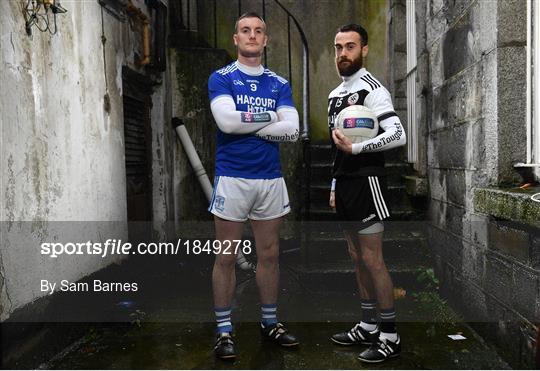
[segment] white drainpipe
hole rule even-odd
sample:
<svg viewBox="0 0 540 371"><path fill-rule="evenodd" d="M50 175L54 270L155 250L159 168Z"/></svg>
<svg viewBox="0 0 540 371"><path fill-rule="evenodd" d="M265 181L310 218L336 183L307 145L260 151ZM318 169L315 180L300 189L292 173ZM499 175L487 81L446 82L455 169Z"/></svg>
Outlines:
<svg viewBox="0 0 540 371"><path fill-rule="evenodd" d="M194 171L206 197L209 203L212 197L213 189L206 172L201 162L197 152L191 140L183 121L181 119L174 117L172 121L173 126L177 134L188 157L190 163ZM237 257L237 264L240 269L245 270L251 270L255 271L255 265L247 260L241 251L239 251Z"/></svg>

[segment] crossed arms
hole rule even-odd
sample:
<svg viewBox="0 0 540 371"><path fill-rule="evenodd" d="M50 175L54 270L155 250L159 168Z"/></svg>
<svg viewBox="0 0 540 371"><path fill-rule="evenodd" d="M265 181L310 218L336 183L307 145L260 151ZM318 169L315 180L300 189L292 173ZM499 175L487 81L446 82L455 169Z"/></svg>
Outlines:
<svg viewBox="0 0 540 371"><path fill-rule="evenodd" d="M277 112L269 111L258 113L253 113L237 111L234 101L230 96L225 95L215 98L211 103L211 110L215 120L220 130L225 133L234 135L251 134L266 140L276 142L293 142L297 140L299 136L299 117L295 108L287 106L278 107Z"/></svg>

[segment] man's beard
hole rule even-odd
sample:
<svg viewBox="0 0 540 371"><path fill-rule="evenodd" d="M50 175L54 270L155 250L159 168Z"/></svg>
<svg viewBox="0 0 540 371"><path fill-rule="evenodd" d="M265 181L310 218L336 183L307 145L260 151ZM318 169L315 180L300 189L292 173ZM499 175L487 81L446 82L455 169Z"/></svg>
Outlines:
<svg viewBox="0 0 540 371"><path fill-rule="evenodd" d="M337 62L337 68L340 75L341 76L345 76L347 77L352 75L362 68L363 64L363 59L361 55L359 55L359 57L353 60L352 61L346 58L340 58ZM341 63L345 61L351 62L346 66L341 65Z"/></svg>

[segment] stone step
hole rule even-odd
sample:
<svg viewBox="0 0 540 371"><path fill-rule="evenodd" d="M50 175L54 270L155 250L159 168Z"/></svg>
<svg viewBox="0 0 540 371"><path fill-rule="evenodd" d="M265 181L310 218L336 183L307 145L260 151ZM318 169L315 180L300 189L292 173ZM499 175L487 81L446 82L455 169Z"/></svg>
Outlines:
<svg viewBox="0 0 540 371"><path fill-rule="evenodd" d="M297 270L298 278L304 289L310 290L346 291L355 292L358 290L356 281L355 273L351 262L347 266L340 264L315 264L302 266ZM397 267L393 267L388 269L395 288L404 288L408 291L422 290L425 285L417 280L418 273L416 269Z"/></svg>
<svg viewBox="0 0 540 371"><path fill-rule="evenodd" d="M393 233L389 231L383 236L383 251L386 264L390 268L398 267L405 268L415 268L422 265L429 265L431 258L426 238L419 233L410 232L398 233ZM331 232L325 233L319 232L316 238L308 239L305 255L308 263L313 264L321 263L342 264L346 265L350 264L350 258L347 249L347 243L342 233Z"/></svg>
<svg viewBox="0 0 540 371"><path fill-rule="evenodd" d="M315 205L310 207L310 221L336 221L336 213L327 206L319 206ZM424 220L425 218L423 214L415 210L409 209L403 209L395 207L397 208L392 208L391 215L393 221L405 221Z"/></svg>
<svg viewBox="0 0 540 371"><path fill-rule="evenodd" d="M319 161L332 160L332 146L329 144L312 144L310 147L311 151L310 152L312 161ZM400 148L393 149L391 150L385 151L385 157L388 162L406 162L406 150L404 146Z"/></svg>
<svg viewBox="0 0 540 371"><path fill-rule="evenodd" d="M313 162L317 162L332 161L332 154L331 145L329 144L312 144L310 147L311 160L313 164Z"/></svg>
<svg viewBox="0 0 540 371"><path fill-rule="evenodd" d="M311 168L311 184L327 183L330 184L332 177L332 159L318 160L316 161L312 159ZM410 164L402 162L393 163L392 161L385 164L385 170L387 178L387 183L390 185L403 185L404 181L403 176L410 175L412 171Z"/></svg>
<svg viewBox="0 0 540 371"><path fill-rule="evenodd" d="M311 206L310 209L310 220L315 221L329 221L333 222L336 221L336 213L329 207L315 207Z"/></svg>
<svg viewBox="0 0 540 371"><path fill-rule="evenodd" d="M332 176L332 162L328 161L324 161L314 162L312 160L311 167L311 184L324 183L331 184Z"/></svg>
<svg viewBox="0 0 540 371"><path fill-rule="evenodd" d="M423 220L393 221L385 221L385 231L388 238L398 238L395 236L409 236L422 238L428 234L428 224ZM304 235L305 236L310 236L314 239L332 239L339 238L343 229L343 225L334 219L329 221L316 221L302 222L300 228ZM355 222L352 223L354 226Z"/></svg>
<svg viewBox="0 0 540 371"><path fill-rule="evenodd" d="M388 206L396 205L402 209L411 208L410 199L406 192L405 185L389 185L387 194L385 200ZM321 182L310 185L310 201L312 207L324 207L328 205L330 188L330 184L322 183Z"/></svg>
<svg viewBox="0 0 540 371"><path fill-rule="evenodd" d="M387 184L404 184L404 179L401 177L412 174L413 171L409 163L401 162L388 162L385 164L385 168L387 179Z"/></svg>
<svg viewBox="0 0 540 371"><path fill-rule="evenodd" d="M407 158L407 151L406 146L402 146L404 147L400 147L385 151L385 158L387 162L406 162Z"/></svg>

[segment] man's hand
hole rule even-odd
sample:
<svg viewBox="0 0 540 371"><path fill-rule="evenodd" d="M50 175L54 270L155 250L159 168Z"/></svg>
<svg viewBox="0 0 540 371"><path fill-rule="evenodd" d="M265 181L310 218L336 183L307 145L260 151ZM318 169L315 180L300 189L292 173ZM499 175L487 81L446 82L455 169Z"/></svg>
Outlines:
<svg viewBox="0 0 540 371"><path fill-rule="evenodd" d="M346 153L352 154L352 144L351 140L347 137L338 129L334 129L332 132L332 136L334 143L335 143L337 148Z"/></svg>
<svg viewBox="0 0 540 371"><path fill-rule="evenodd" d="M331 191L330 193L329 206L333 209L335 209L336 205L335 204L335 191Z"/></svg>

